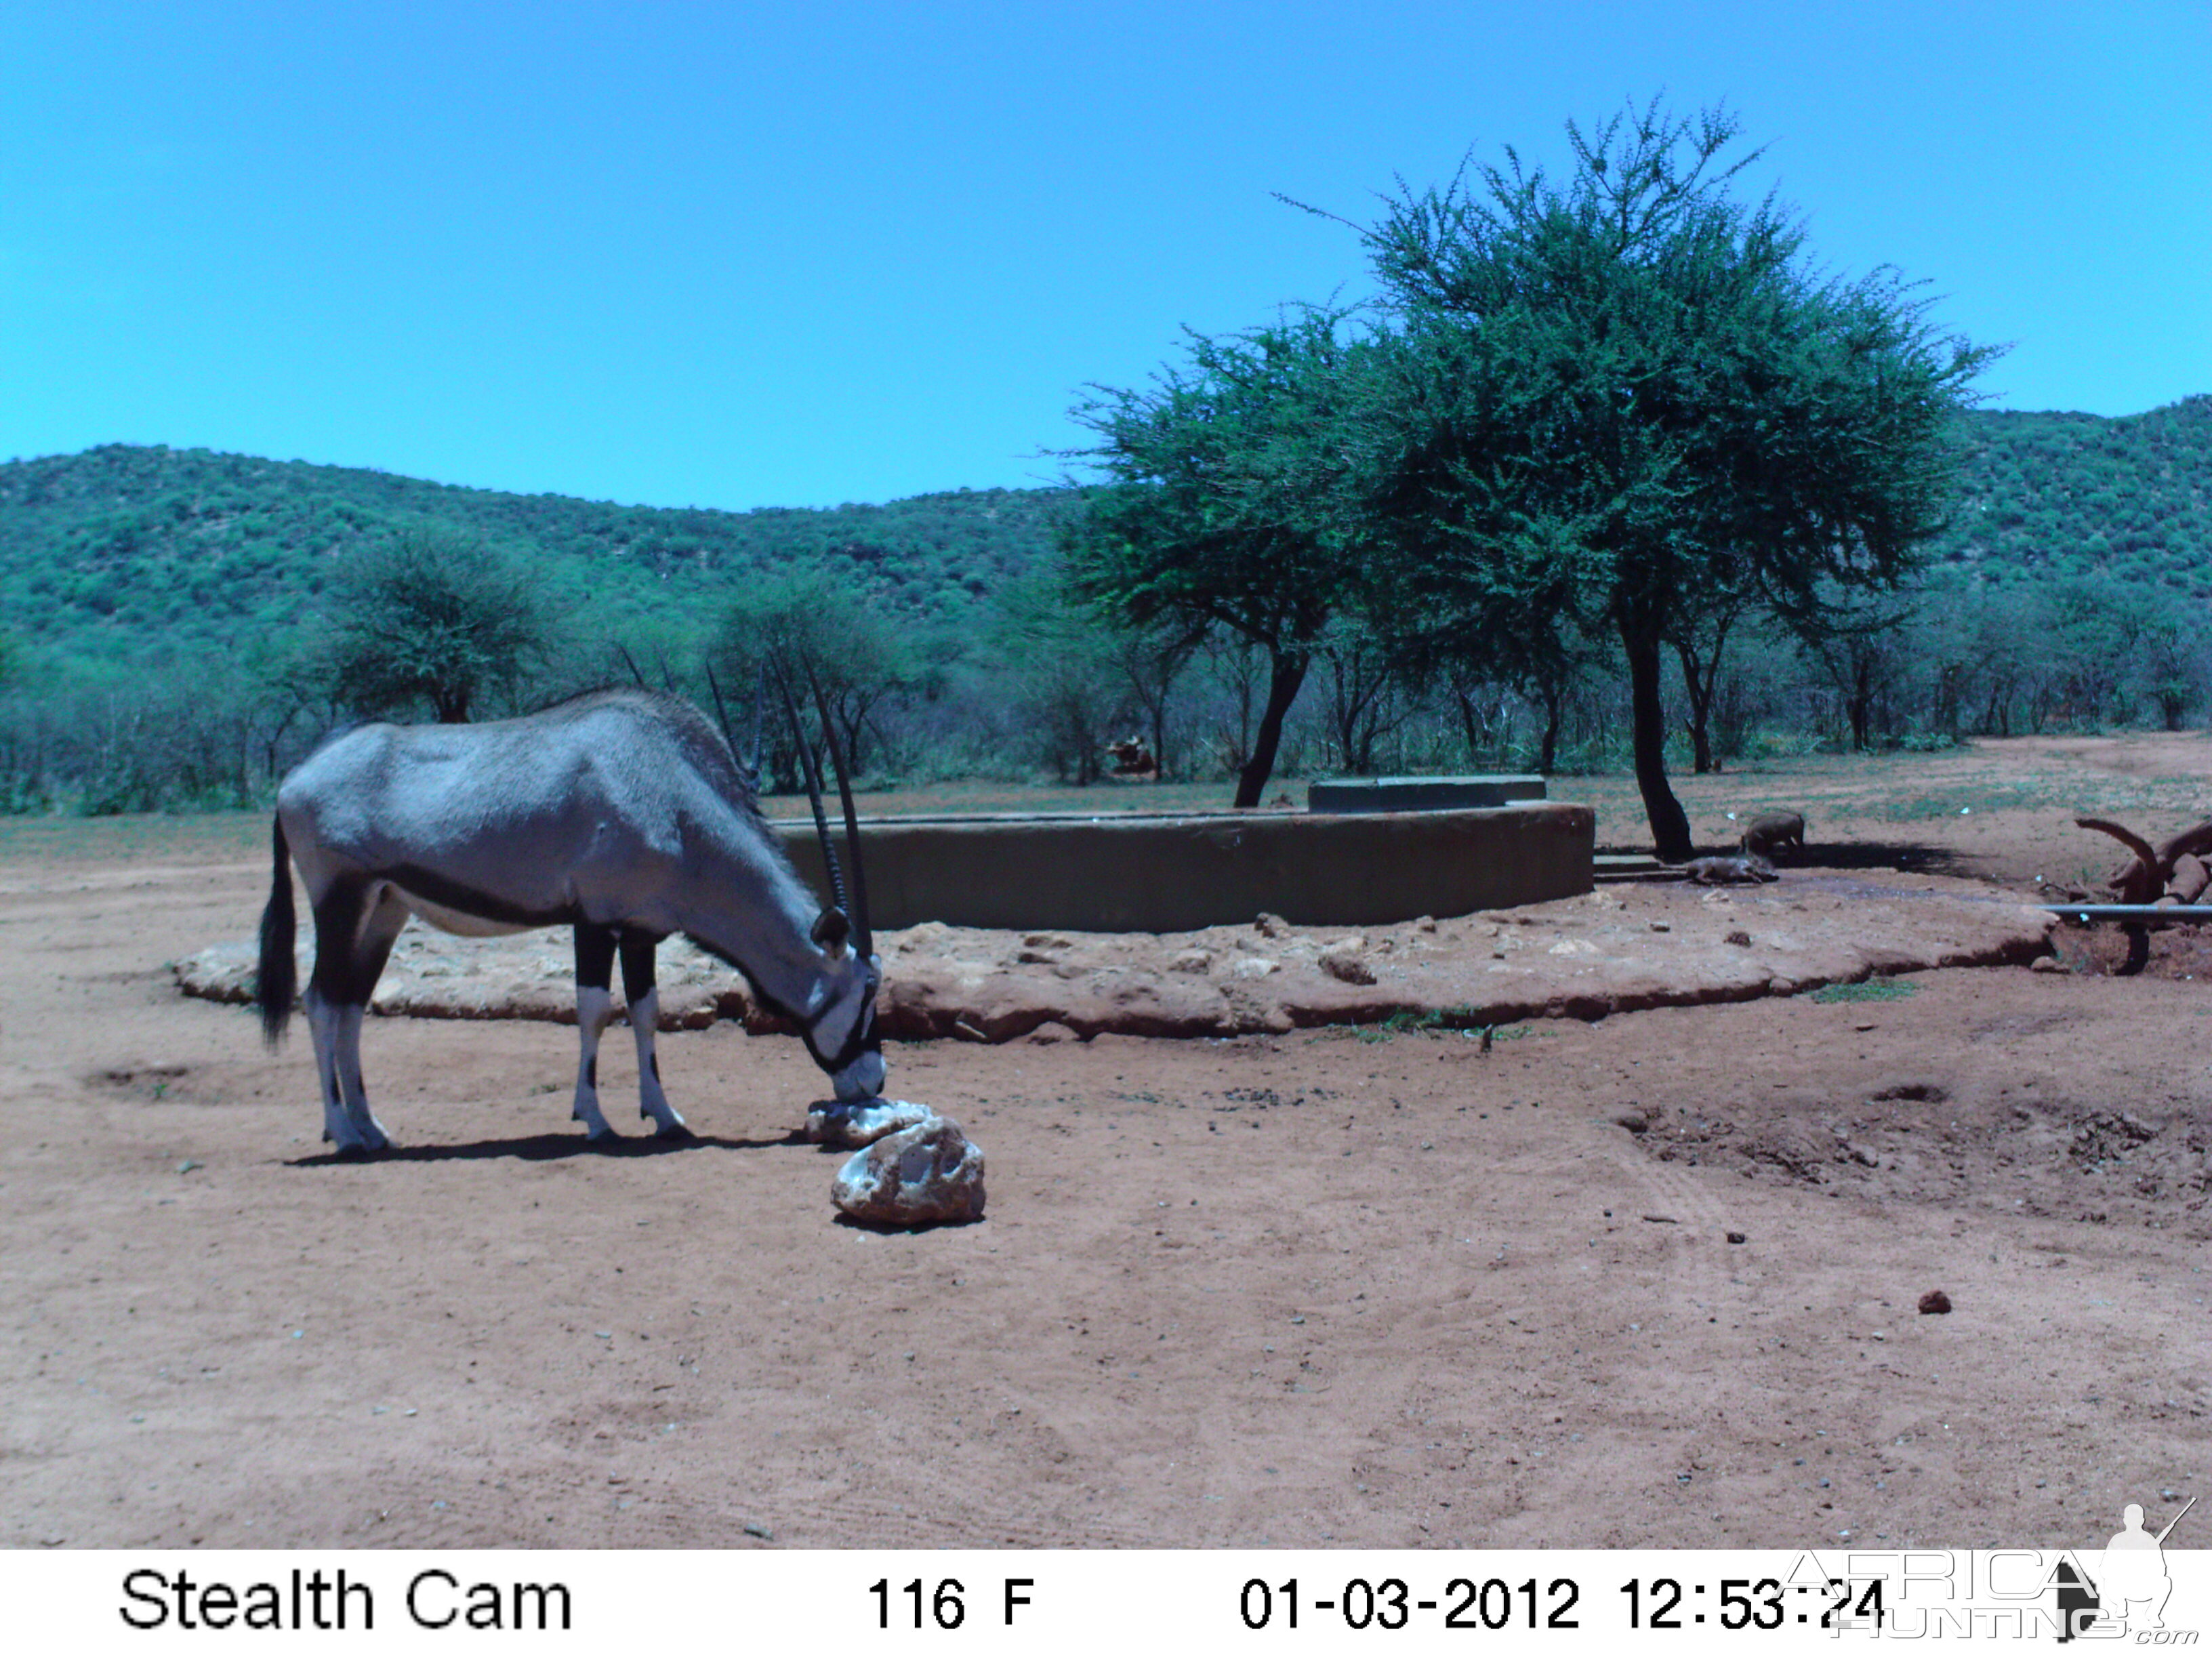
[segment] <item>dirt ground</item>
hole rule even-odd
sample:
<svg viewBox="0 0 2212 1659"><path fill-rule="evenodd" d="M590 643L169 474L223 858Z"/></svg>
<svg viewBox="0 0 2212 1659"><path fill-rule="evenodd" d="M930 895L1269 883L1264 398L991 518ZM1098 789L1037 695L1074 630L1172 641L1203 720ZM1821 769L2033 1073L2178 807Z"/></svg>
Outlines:
<svg viewBox="0 0 2212 1659"><path fill-rule="evenodd" d="M836 1218L828 1156L793 1134L820 1079L796 1042L726 1021L663 1040L662 1070L701 1139L587 1150L567 1120L574 1034L541 1023L379 1018L363 1042L372 1097L403 1150L363 1164L325 1158L305 1030L271 1057L244 1009L179 996L167 963L250 930L268 879L260 819L8 825L0 846L0 1541L20 1547L1744 1546L2096 1544L2130 1500L2160 1515L2206 1480L2212 1123L2212 963L2194 933L2160 934L2148 974L2111 978L2118 939L2062 929L2059 971L1943 968L1826 1001L1803 994L1505 1026L1493 1036L1336 1025L1231 1036L890 1044L892 1092L958 1117L989 1157L989 1217L968 1228L879 1234ZM2212 811L2212 739L2192 736L2021 740L1875 762L1787 758L1681 786L1698 831L1718 842L1730 812L1796 805L1811 818L1811 856L1780 886L1914 870L2014 898L2107 868L2118 848L2069 824L2084 810L2163 835ZM1561 780L1554 797L1597 800L1602 842L1637 838L1620 781ZM626 1042L602 1060L610 1112L630 1086Z"/></svg>

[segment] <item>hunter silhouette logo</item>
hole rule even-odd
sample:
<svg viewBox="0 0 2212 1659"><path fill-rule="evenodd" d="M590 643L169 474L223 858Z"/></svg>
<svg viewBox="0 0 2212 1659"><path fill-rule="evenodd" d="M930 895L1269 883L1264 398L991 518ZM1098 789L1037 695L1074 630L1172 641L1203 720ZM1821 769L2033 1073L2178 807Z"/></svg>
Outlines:
<svg viewBox="0 0 2212 1659"><path fill-rule="evenodd" d="M2164 1631L2162 1613L2172 1587L2161 1549L2166 1539L2197 1500L2193 1495L2158 1534L2153 1535L2144 1528L2142 1506L2129 1503L2123 1510L2123 1529L2109 1540L2094 1578L2085 1583L2063 1564L2057 1575L2057 1597L2064 1626L2058 1639L2063 1643L2089 1631L2093 1624L2110 1624L2099 1635Z"/></svg>

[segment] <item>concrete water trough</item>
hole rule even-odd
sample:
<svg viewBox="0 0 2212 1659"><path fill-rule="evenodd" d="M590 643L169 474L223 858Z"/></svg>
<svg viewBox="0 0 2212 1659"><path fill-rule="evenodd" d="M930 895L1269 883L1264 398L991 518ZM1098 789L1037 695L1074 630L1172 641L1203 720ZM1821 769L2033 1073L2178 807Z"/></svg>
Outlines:
<svg viewBox="0 0 2212 1659"><path fill-rule="evenodd" d="M1413 777L1340 778L1314 781L1308 787L1308 811L1317 813L1376 812L1493 807L1547 799L1547 781L1541 774Z"/></svg>
<svg viewBox="0 0 2212 1659"><path fill-rule="evenodd" d="M1592 890L1595 817L1590 807L1538 800L1482 809L1338 813L1258 810L1165 815L1133 812L966 815L865 819L862 825L872 921L891 929L929 921L987 928L1164 933L1247 921L1266 911L1304 926L1373 925L1539 902ZM822 871L811 820L775 822L800 872L818 883Z"/></svg>

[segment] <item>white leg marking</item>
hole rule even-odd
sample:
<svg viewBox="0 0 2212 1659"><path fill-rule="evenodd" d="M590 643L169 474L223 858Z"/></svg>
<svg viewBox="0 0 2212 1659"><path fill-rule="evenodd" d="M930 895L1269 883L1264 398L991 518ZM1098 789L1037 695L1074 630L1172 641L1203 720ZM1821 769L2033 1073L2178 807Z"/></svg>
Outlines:
<svg viewBox="0 0 2212 1659"><path fill-rule="evenodd" d="M659 1078L654 1047L657 1023L658 1001L657 990L650 990L629 1003L629 1016L635 1042L640 1080L641 1116L653 1119L660 1135L676 1135L685 1132L684 1121L668 1103Z"/></svg>
<svg viewBox="0 0 2212 1659"><path fill-rule="evenodd" d="M611 995L607 988L580 986L576 995L580 1049L575 1097L572 1117L585 1123L588 1138L595 1140L609 1137L614 1133L601 1111L596 1085L596 1063L601 1034L612 1018Z"/></svg>
<svg viewBox="0 0 2212 1659"><path fill-rule="evenodd" d="M337 1018L335 1010L310 986L303 1000L312 1036L318 1076L323 1097L325 1122L322 1139L335 1144L341 1152L357 1149L359 1140L344 1107L338 1083L337 1046Z"/></svg>
<svg viewBox="0 0 2212 1659"><path fill-rule="evenodd" d="M374 1117L366 1097L360 1059L360 1037L366 1008L359 1005L349 1005L337 1011L335 1037L337 1079L343 1095L345 1114L354 1131L356 1145L369 1152L382 1151L391 1144L382 1124Z"/></svg>

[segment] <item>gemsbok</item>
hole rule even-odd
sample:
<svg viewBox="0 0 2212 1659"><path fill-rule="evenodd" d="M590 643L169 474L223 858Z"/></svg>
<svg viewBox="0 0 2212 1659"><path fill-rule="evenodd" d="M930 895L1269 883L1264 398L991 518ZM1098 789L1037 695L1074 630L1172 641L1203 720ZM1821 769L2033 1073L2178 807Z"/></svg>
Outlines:
<svg viewBox="0 0 2212 1659"><path fill-rule="evenodd" d="M410 915L453 933L487 936L563 925L574 928L580 1053L573 1114L594 1140L612 1133L597 1098L599 1037L613 1018L611 968L617 953L639 1058L641 1111L665 1136L689 1133L662 1091L655 1054L654 952L660 939L678 933L739 969L759 1001L792 1019L842 1101L879 1095L885 1075L874 1012L882 972L872 950L849 784L831 738L854 871L851 921L809 750L807 780L836 904L822 908L764 823L728 744L695 707L676 696L628 688L592 692L526 717L474 725L362 725L327 740L280 785L273 833L273 888L261 921L257 1000L268 1045L282 1040L296 991L291 865L296 864L315 924L315 959L304 998L323 1094L325 1135L343 1153L376 1152L390 1143L365 1097L359 1049L363 1013L395 941Z"/></svg>

